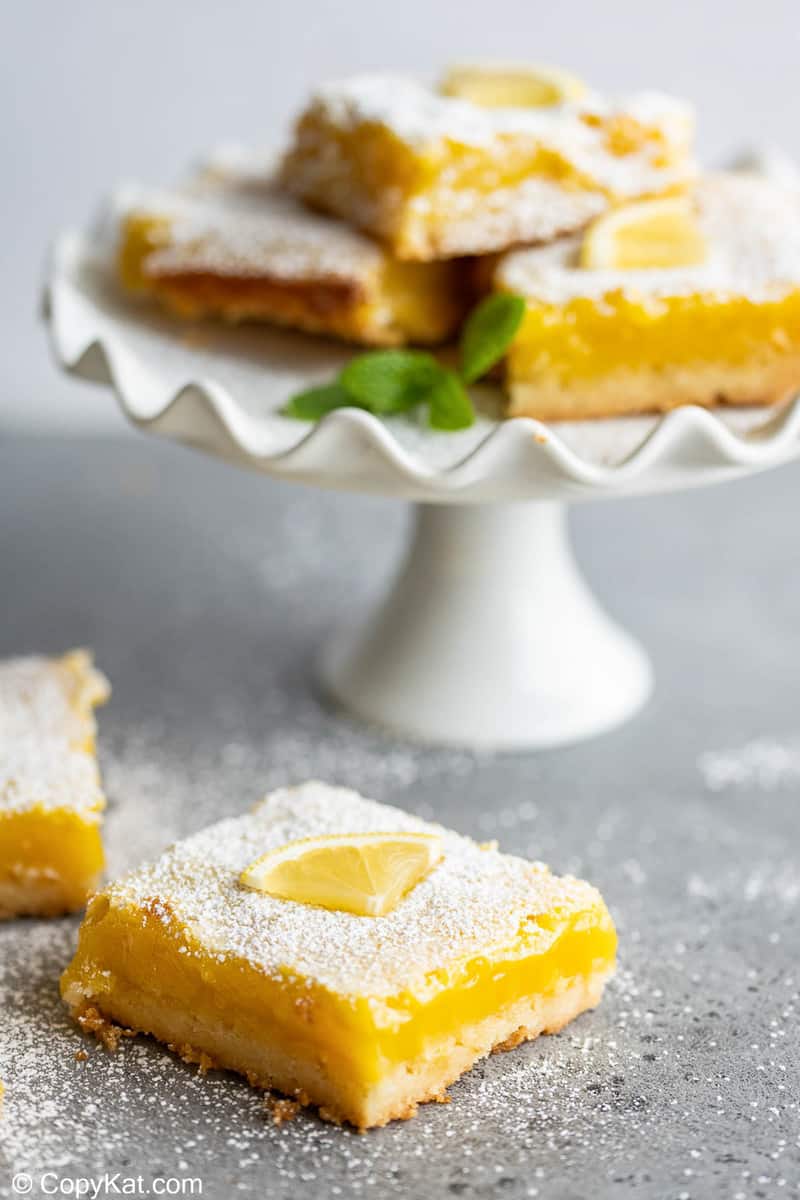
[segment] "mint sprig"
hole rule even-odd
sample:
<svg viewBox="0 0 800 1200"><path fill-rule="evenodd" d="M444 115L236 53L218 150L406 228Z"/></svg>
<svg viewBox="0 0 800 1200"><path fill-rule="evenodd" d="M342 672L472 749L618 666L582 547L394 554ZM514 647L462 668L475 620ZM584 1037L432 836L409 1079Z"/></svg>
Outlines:
<svg viewBox="0 0 800 1200"><path fill-rule="evenodd" d="M471 400L460 377L452 370L442 369L435 383L430 389L428 397L429 407L429 424L431 428L442 431L454 431L467 428L474 423L474 411Z"/></svg>
<svg viewBox="0 0 800 1200"><path fill-rule="evenodd" d="M320 419L336 408L356 405L357 401L344 388L338 380L331 383L307 389L292 396L282 411L284 415L298 419L315 421Z"/></svg>
<svg viewBox="0 0 800 1200"><path fill-rule="evenodd" d="M510 293L497 293L486 298L470 315L465 323L460 340L461 360L461 374L466 383L474 383L501 359L520 327L526 307L524 298Z"/></svg>
<svg viewBox="0 0 800 1200"><path fill-rule="evenodd" d="M421 402L430 388L435 385L442 368L432 354L414 350L384 350L369 352L355 357L345 366L339 377L339 384L350 396L377 414L387 414L403 412Z"/></svg>
<svg viewBox="0 0 800 1200"><path fill-rule="evenodd" d="M451 431L467 428L475 422L474 409L465 385L476 381L501 359L519 329L525 310L524 298L501 293L490 296L479 304L466 321L460 341L460 367L455 371L445 366L427 351L398 349L368 351L351 359L333 382L301 391L291 398L282 411L284 415L305 420L318 420L336 408L358 407L379 416L406 412L420 405L427 404L429 425L432 429Z"/></svg>

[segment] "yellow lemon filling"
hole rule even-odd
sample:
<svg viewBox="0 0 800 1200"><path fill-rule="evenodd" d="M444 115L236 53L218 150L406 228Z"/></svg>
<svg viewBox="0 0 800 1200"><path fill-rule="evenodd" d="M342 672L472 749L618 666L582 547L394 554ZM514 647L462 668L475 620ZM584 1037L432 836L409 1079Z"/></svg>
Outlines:
<svg viewBox="0 0 800 1200"><path fill-rule="evenodd" d="M127 216L124 221L119 245L117 263L120 280L125 287L132 291L144 291L152 288L152 281L146 270L147 259L155 250L170 245L170 222L168 218L141 212L136 212Z"/></svg>
<svg viewBox="0 0 800 1200"><path fill-rule="evenodd" d="M66 809L49 810L35 808L22 812L0 813L0 896L4 885L21 895L26 891L45 898L45 908L51 903L56 910L66 911L79 908L85 903L87 894L98 882L104 863L104 858L99 821Z"/></svg>
<svg viewBox="0 0 800 1200"><path fill-rule="evenodd" d="M757 304L745 298L706 294L635 300L620 292L605 295L600 303L587 299L575 299L565 306L529 305L518 337L508 353L506 375L510 396L509 415L529 415L543 419L566 419L665 410L685 404L769 404L779 402L800 388L800 292L799 288L779 300Z"/></svg>
<svg viewBox="0 0 800 1200"><path fill-rule="evenodd" d="M589 299L575 299L565 306L529 305L523 324L507 359L510 378L553 379L563 386L620 371L635 372L660 365L722 363L729 366L743 366L766 357L789 357L800 352L800 289L775 302L756 304L746 299L702 294L637 301L619 293L604 295L601 304Z"/></svg>
<svg viewBox="0 0 800 1200"><path fill-rule="evenodd" d="M181 246L182 266L160 267L154 254L176 247L170 218L156 212L134 211L123 219L117 261L120 280L129 291L151 293L174 314L185 319L220 318L233 323L246 320L265 321L314 333L323 333L366 344L399 345L409 341L427 344L440 342L453 332L467 309L468 298L460 262L403 262L384 254L364 237L364 255L372 261L338 277L310 268L293 279L280 274L281 247L276 244L275 254L255 260L259 249L257 233L251 240L251 261L238 260L238 267L221 269L218 261L210 258L201 238L192 245ZM223 223L215 233L216 245L225 249L227 239L240 255L240 241L234 242ZM315 222L320 219L298 212L296 229L302 246L303 221ZM332 221L334 239L339 231Z"/></svg>
<svg viewBox="0 0 800 1200"><path fill-rule="evenodd" d="M528 134L500 133L488 144L471 145L446 136L423 148L410 145L381 123L367 122L345 131L313 112L300 121L296 147L287 160L285 171L290 187L293 174L302 175L304 165L318 158L324 146L335 148L335 154L327 154L332 173L308 198L326 209L343 210L351 197L355 222L388 238L399 258L425 257L417 248L420 224L428 223L430 240L457 215L461 221L468 211L485 216L484 202L494 193L512 191L534 178L572 191L600 193L613 202L623 198L609 182L596 176L568 155ZM639 153L648 155L654 168L668 168L682 160L686 149L672 146L661 130L630 118L623 123L617 114L587 116L586 124L595 127L609 155L620 158ZM685 183L664 182L663 191L685 187Z"/></svg>
<svg viewBox="0 0 800 1200"><path fill-rule="evenodd" d="M436 969L410 989L390 995L341 996L288 968L277 978L269 977L246 961L198 944L192 934L155 904L148 910L110 905L102 894L92 901L81 929L78 957L62 978L62 992L68 996L73 988L97 1002L116 1020L137 1026L136 1007L145 992L159 997L159 1006L200 1009L204 1022L223 1021L247 1039L263 1039L267 1013L270 1038L294 1055L320 1056L328 1067L360 1087L374 1082L399 1063L416 1058L461 1029L474 1025L525 995L555 995L567 981L610 972L615 961L616 933L603 902L571 913L551 912L532 916L512 945L486 948L484 955Z"/></svg>

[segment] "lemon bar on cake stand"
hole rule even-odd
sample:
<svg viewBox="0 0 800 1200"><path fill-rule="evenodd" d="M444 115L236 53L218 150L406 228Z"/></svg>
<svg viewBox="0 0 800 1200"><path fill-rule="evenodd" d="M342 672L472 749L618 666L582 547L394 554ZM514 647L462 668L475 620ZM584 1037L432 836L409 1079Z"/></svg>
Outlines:
<svg viewBox="0 0 800 1200"><path fill-rule="evenodd" d="M615 963L615 929L600 894L586 882L553 876L545 866L512 856L346 790L310 783L270 794L251 814L219 823L169 849L158 861L135 870L93 898L80 932L77 955L61 981L64 999L83 1027L103 1033L111 1023L158 1037L188 1060L239 1071L258 1087L273 1088L319 1108L324 1116L364 1128L411 1116L420 1102L442 1098L448 1085L487 1053L557 1029L597 1003Z"/></svg>
<svg viewBox="0 0 800 1200"><path fill-rule="evenodd" d="M401 262L375 241L334 218L311 212L279 188L271 171L253 155L231 150L178 189L130 189L116 201L119 214L118 270L126 289L153 297L174 314L185 319L219 318L229 323L260 321L376 346L440 342L454 333L469 305L469 279L465 265L457 261L423 263Z"/></svg>
<svg viewBox="0 0 800 1200"><path fill-rule="evenodd" d="M666 410L683 405L754 405L779 403L800 388L800 190L757 177L730 172L704 177L688 197L646 202L622 208L599 219L582 238L506 255L495 274L496 287L525 297L528 306L524 322L508 353L506 368L510 415L559 420Z"/></svg>
<svg viewBox="0 0 800 1200"><path fill-rule="evenodd" d="M297 123L294 140L283 163L282 177L286 187L315 207L341 217L385 241L398 258L427 260L502 250L516 244L545 241L580 228L611 205L639 197L684 189L694 172L690 151L693 129L692 111L678 99L650 92L617 101L592 93L564 89L558 103L492 108L463 95L441 94L412 77L368 74L318 87Z"/></svg>

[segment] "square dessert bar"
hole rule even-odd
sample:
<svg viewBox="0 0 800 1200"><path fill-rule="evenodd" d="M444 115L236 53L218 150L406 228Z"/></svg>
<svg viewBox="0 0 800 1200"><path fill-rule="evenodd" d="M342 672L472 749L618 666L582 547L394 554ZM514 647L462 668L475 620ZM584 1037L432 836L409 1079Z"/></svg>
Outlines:
<svg viewBox="0 0 800 1200"><path fill-rule="evenodd" d="M489 253L522 243L543 242L580 228L611 204L685 187L694 172L689 152L693 124L690 110L683 102L655 93L643 93L617 103L591 93L553 106L522 108L485 108L469 100L442 95L411 78L369 74L320 87L297 122L294 141L283 163L282 177L287 187L316 208L336 215L384 240L398 258L425 260Z"/></svg>
<svg viewBox="0 0 800 1200"><path fill-rule="evenodd" d="M81 908L97 883L104 861L100 830L101 814L105 806L94 748L96 727L92 709L106 700L110 690L106 679L93 667L88 653L79 649L57 659L26 657L0 662L0 918L21 915L49 916Z"/></svg>
<svg viewBox="0 0 800 1200"><path fill-rule="evenodd" d="M343 789L310 783L271 794L248 815L223 821L169 848L157 862L140 867L93 898L81 929L77 954L61 980L64 1000L85 1029L108 1035L110 1022L153 1035L192 1061L242 1072L255 1087L274 1088L320 1109L323 1116L364 1128L413 1115L419 1102L442 1098L448 1085L487 1053L557 1029L598 1002L615 962L616 932L600 894L586 882L553 876L545 866L508 855ZM441 837L441 860L385 916L370 917L279 898L243 887L239 875L260 856L303 838L374 833L419 833Z"/></svg>
<svg viewBox="0 0 800 1200"><path fill-rule="evenodd" d="M506 358L506 380L510 398L508 415L558 420L666 410L685 404L773 404L800 390L800 192L744 174L721 173L701 178L691 194L697 236L705 248L703 258L694 265L591 269L580 265L581 242L569 238L556 245L509 253L495 273L495 288L524 296L527 314Z"/></svg>
<svg viewBox="0 0 800 1200"><path fill-rule="evenodd" d="M470 302L464 265L454 262L425 264L400 262L373 240L331 218L310 212L276 186L270 173L244 156L208 171L176 191L139 191L124 198L118 258L121 281L128 290L150 294L177 315L187 318L218 317L230 322L262 321L378 346L441 342L455 331Z"/></svg>

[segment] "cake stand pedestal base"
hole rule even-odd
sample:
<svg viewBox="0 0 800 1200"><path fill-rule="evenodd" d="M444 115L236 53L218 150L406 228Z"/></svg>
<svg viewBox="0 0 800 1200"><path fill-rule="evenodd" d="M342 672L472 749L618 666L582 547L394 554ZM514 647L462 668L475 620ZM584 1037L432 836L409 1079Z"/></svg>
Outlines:
<svg viewBox="0 0 800 1200"><path fill-rule="evenodd" d="M321 675L326 692L349 711L396 734L431 743L490 749L536 749L581 740L612 728L634 714L650 694L652 678L649 661L634 640L604 613L577 569L568 540L564 505L556 501L476 505L418 504L407 557L389 593L366 622L334 638L324 651Z"/></svg>

